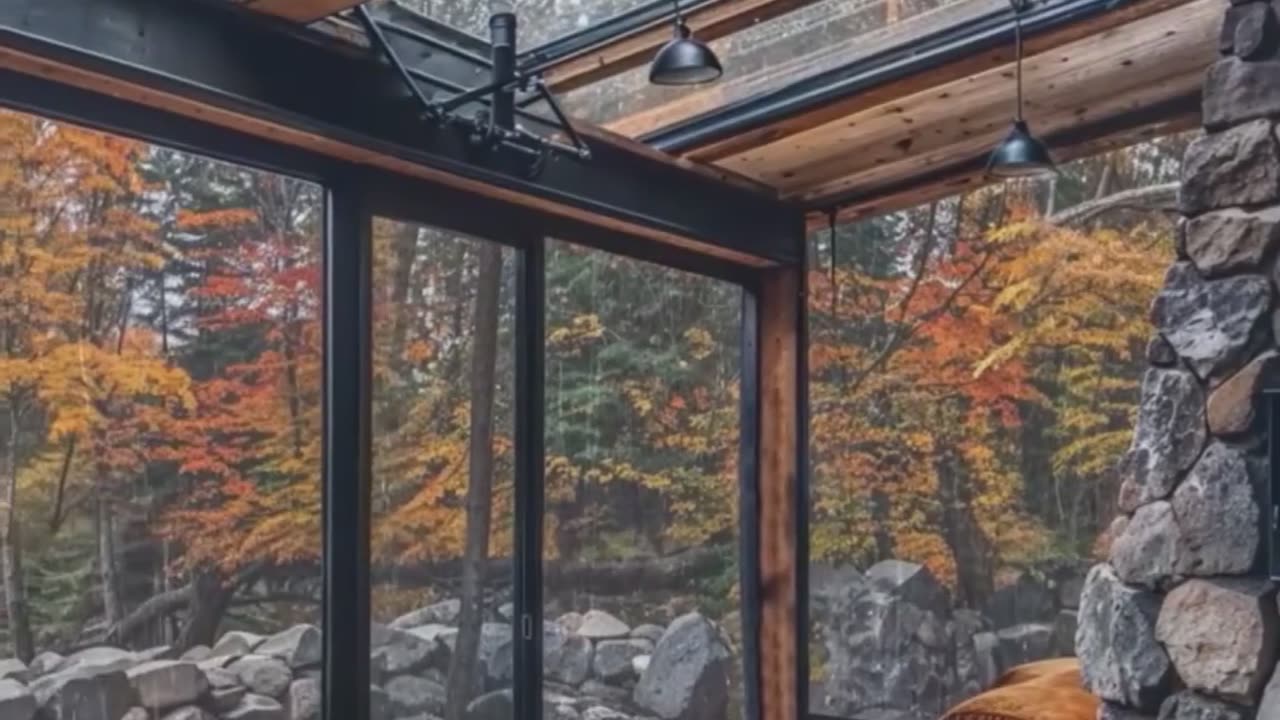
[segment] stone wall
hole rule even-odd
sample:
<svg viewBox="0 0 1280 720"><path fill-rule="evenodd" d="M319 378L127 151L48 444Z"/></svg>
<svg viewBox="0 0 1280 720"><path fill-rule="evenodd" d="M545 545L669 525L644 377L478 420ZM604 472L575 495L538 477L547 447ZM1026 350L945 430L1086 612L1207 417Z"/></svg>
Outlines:
<svg viewBox="0 0 1280 720"><path fill-rule="evenodd" d="M1265 429L1256 396L1275 370L1280 316L1276 312L1276 247L1280 233L1280 71L1280 3L1243 1L1226 4L1220 58L1206 76L1203 117L1207 133L1188 148L1183 167L1179 255L1150 311L1156 333L1149 346L1133 445L1121 463L1120 516L1112 526L1109 562L1091 569L1082 595L1076 645L1087 687L1104 701L1101 716L1166 719L1280 717L1280 678L1275 669L1280 628L1276 592L1261 566L1264 545Z"/></svg>

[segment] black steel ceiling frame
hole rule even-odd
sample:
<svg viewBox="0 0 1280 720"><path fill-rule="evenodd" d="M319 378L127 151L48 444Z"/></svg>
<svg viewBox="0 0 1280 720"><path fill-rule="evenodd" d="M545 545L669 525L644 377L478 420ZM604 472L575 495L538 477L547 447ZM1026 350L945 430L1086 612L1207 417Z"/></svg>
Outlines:
<svg viewBox="0 0 1280 720"><path fill-rule="evenodd" d="M679 153L734 137L919 73L931 68L1012 44L1015 31L1015 15L1006 5L978 17L946 27L903 45L890 48L807 78L800 78L782 87L727 104L643 135L640 140L664 151ZM1028 38L1104 14L1141 0L1043 0L1022 14L1023 37Z"/></svg>
<svg viewBox="0 0 1280 720"><path fill-rule="evenodd" d="M585 214L645 232L676 236L777 264L794 264L800 256L792 231L799 208L766 195L679 167L647 152L593 139L593 160L553 154L536 182L511 169L511 152L478 153L460 132L421 121L417 106L398 77L365 48L335 43L332 38L263 18L223 3L163 0L0 0L0 48L239 114L490 187L525 198L551 212L563 207L565 214Z"/></svg>

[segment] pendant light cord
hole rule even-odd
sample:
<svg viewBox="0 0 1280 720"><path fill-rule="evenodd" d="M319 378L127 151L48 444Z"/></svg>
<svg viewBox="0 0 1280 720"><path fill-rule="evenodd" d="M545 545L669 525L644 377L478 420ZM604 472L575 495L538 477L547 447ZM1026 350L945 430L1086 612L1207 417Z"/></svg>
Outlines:
<svg viewBox="0 0 1280 720"><path fill-rule="evenodd" d="M673 4L675 13L675 19L678 24L683 24L683 18L682 13L680 7L679 0L673 0Z"/></svg>
<svg viewBox="0 0 1280 720"><path fill-rule="evenodd" d="M1015 48L1016 98L1016 111L1015 120L1023 123L1023 70L1022 66L1023 58L1022 13L1025 0L1011 0L1015 14Z"/></svg>

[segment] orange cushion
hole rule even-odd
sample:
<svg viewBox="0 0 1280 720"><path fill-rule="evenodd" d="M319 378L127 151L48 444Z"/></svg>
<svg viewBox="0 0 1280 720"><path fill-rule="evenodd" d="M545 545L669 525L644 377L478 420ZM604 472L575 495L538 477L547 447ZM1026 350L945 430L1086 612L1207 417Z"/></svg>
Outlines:
<svg viewBox="0 0 1280 720"><path fill-rule="evenodd" d="M959 704L945 714L943 720L1095 720L1100 701L1082 688L1078 663L1074 658L1037 662L1011 669L998 680L993 688Z"/></svg>

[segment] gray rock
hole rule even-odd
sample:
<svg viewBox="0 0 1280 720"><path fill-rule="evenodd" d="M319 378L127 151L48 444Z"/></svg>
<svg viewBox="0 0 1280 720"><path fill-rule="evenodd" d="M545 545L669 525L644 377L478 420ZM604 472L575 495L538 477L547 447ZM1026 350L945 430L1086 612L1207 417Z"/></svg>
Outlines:
<svg viewBox="0 0 1280 720"><path fill-rule="evenodd" d="M389 697L385 690L379 686L375 685L371 685L370 690L370 711L369 716L370 720L386 720L393 717L391 705Z"/></svg>
<svg viewBox="0 0 1280 720"><path fill-rule="evenodd" d="M610 702L616 704L630 704L632 693L625 688L605 683L593 678L585 681L579 689L580 695L584 698Z"/></svg>
<svg viewBox="0 0 1280 720"><path fill-rule="evenodd" d="M1118 577L1124 582L1152 589L1160 588L1168 584L1174 576L1179 559L1180 534L1172 503L1161 500L1139 507L1125 526L1123 532L1113 539L1110 550L1110 562Z"/></svg>
<svg viewBox="0 0 1280 720"><path fill-rule="evenodd" d="M62 672L86 669L124 670L135 664L137 660L132 652L118 648L105 646L87 648L72 654L57 668L58 672Z"/></svg>
<svg viewBox="0 0 1280 720"><path fill-rule="evenodd" d="M167 645L162 645L149 648L133 653L134 661L140 663L155 660L171 660L178 659L178 654L175 649Z"/></svg>
<svg viewBox="0 0 1280 720"><path fill-rule="evenodd" d="M1057 586L1058 602L1061 607L1072 609L1077 609L1079 606L1080 598L1083 588L1084 574L1073 574L1068 577L1062 579Z"/></svg>
<svg viewBox="0 0 1280 720"><path fill-rule="evenodd" d="M510 683L513 671L513 651L512 628L509 624L484 623L481 628L481 632L477 658L479 670L487 688L496 688Z"/></svg>
<svg viewBox="0 0 1280 720"><path fill-rule="evenodd" d="M35 715L37 708L36 699L28 689L21 683L13 679L0 679L0 720L31 720Z"/></svg>
<svg viewBox="0 0 1280 720"><path fill-rule="evenodd" d="M1246 59L1258 59L1274 50L1276 31L1275 18L1270 7L1264 1L1240 6L1242 11L1236 24L1233 41L1233 49L1236 56Z"/></svg>
<svg viewBox="0 0 1280 720"><path fill-rule="evenodd" d="M616 681L632 677L634 672L633 659L639 656L651 655L655 647L648 640L638 639L628 639L626 640L606 640L596 644L592 668L596 676L605 681Z"/></svg>
<svg viewBox="0 0 1280 720"><path fill-rule="evenodd" d="M1274 588L1266 581L1247 579L1193 579L1172 590L1165 599L1156 629L1157 637L1167 650L1180 678L1189 689L1235 702L1251 703L1271 674L1278 632Z"/></svg>
<svg viewBox="0 0 1280 720"><path fill-rule="evenodd" d="M592 609L583 615L582 622L576 632L583 637L594 640L626 638L632 630L628 625L609 613L602 610Z"/></svg>
<svg viewBox="0 0 1280 720"><path fill-rule="evenodd" d="M1156 638L1156 627L1161 602L1153 593L1124 585L1109 564L1099 564L1088 573L1082 594L1076 642L1076 653L1080 660L1083 681L1086 688L1102 699L1148 711L1155 711L1166 695L1173 679L1172 664L1166 652Z"/></svg>
<svg viewBox="0 0 1280 720"><path fill-rule="evenodd" d="M134 704L134 694L123 671L90 667L63 671L42 677L31 685L30 689L36 700L43 720L116 720L126 713Z"/></svg>
<svg viewBox="0 0 1280 720"><path fill-rule="evenodd" d="M1145 352L1145 357L1150 364L1160 367L1173 367L1177 362L1177 354L1169 343L1156 333L1148 342Z"/></svg>
<svg viewBox="0 0 1280 720"><path fill-rule="evenodd" d="M230 664L227 669L236 674L241 683L254 694L275 698L280 697L289 686L293 676L286 664L277 658L259 655L247 655Z"/></svg>
<svg viewBox="0 0 1280 720"><path fill-rule="evenodd" d="M642 676L644 672L648 669L652 659L651 655L645 654L647 655L640 655L632 658L632 671L636 677Z"/></svg>
<svg viewBox="0 0 1280 720"><path fill-rule="evenodd" d="M1054 631L1054 626L1046 624L1023 624L997 631L998 647L998 656L1003 667L1013 667L1027 663L1052 657L1051 649Z"/></svg>
<svg viewBox="0 0 1280 720"><path fill-rule="evenodd" d="M503 689L484 694L471 701L466 708L466 720L511 720L514 716L514 707L511 690Z"/></svg>
<svg viewBox="0 0 1280 720"><path fill-rule="evenodd" d="M31 679L32 674L26 663L16 658L10 658L6 659L0 659L0 680L7 679L11 679L26 683Z"/></svg>
<svg viewBox="0 0 1280 720"><path fill-rule="evenodd" d="M984 608L985 613L996 628L1007 627L1020 624L1050 622L1055 615L1056 605L1055 593L1046 583L1029 572L1022 572L1014 583L996 590L987 601ZM935 604L931 609L935 614L944 615L949 611L946 606Z"/></svg>
<svg viewBox="0 0 1280 720"><path fill-rule="evenodd" d="M408 613L397 618L390 623L390 627L400 629L430 624L455 625L461 612L461 604L459 599L447 599Z"/></svg>
<svg viewBox="0 0 1280 720"><path fill-rule="evenodd" d="M505 621L509 622L513 620L515 611L513 603L508 602L498 606L497 613L498 617Z"/></svg>
<svg viewBox="0 0 1280 720"><path fill-rule="evenodd" d="M673 621L657 645L648 667L635 688L633 698L638 706L666 720L722 720L728 701L728 673L729 655L714 625L700 614L690 613Z"/></svg>
<svg viewBox="0 0 1280 720"><path fill-rule="evenodd" d="M254 649L254 653L278 658L283 661L291 668L299 668L319 664L322 657L322 639L320 630L313 625L299 624L266 639Z"/></svg>
<svg viewBox="0 0 1280 720"><path fill-rule="evenodd" d="M429 663L439 646L433 641L429 641L418 635L407 631L391 629L386 642L371 652L371 668L376 678L407 673L423 668Z"/></svg>
<svg viewBox="0 0 1280 720"><path fill-rule="evenodd" d="M230 631L221 637L211 650L209 657L233 656L237 657L249 654L266 639L262 635L241 631Z"/></svg>
<svg viewBox="0 0 1280 720"><path fill-rule="evenodd" d="M1255 328L1270 306L1271 283L1262 275L1244 275L1215 280L1204 280L1190 263L1177 263L1168 272L1164 286L1151 307L1151 319L1161 333L1200 378L1220 377L1235 371L1250 343Z"/></svg>
<svg viewBox="0 0 1280 720"><path fill-rule="evenodd" d="M1155 720L1155 716L1151 714L1146 714L1123 705L1104 701L1099 704L1097 716L1097 720Z"/></svg>
<svg viewBox="0 0 1280 720"><path fill-rule="evenodd" d="M577 632L581 626L584 620L584 616L580 613L571 611L563 614L554 621L570 633Z"/></svg>
<svg viewBox="0 0 1280 720"><path fill-rule="evenodd" d="M990 688L1003 673L1005 669L1001 664L998 652L1000 641L994 632L981 632L973 636L974 653L977 665L977 675L981 688Z"/></svg>
<svg viewBox="0 0 1280 720"><path fill-rule="evenodd" d="M630 720L629 716L625 714L603 706L593 706L583 711L580 716L584 720Z"/></svg>
<svg viewBox="0 0 1280 720"><path fill-rule="evenodd" d="M139 707L131 707L119 720L151 720L151 716L146 709Z"/></svg>
<svg viewBox="0 0 1280 720"><path fill-rule="evenodd" d="M1220 130L1229 126L1280 114L1280 89L1274 79L1280 75L1280 60L1248 61L1235 57L1227 57L1220 60L1209 68L1204 87L1203 108L1203 121L1206 127L1212 130ZM1267 7L1260 3L1257 10L1267 13Z"/></svg>
<svg viewBox="0 0 1280 720"><path fill-rule="evenodd" d="M1238 272L1257 272L1261 269L1263 260L1280 239L1280 207L1270 207L1256 212L1235 208L1209 212L1189 220L1186 226L1186 247L1189 257L1201 274L1211 278Z"/></svg>
<svg viewBox="0 0 1280 720"><path fill-rule="evenodd" d="M1179 532L1177 573L1189 576L1207 576L1245 573L1253 566L1259 546L1259 509L1255 501L1248 460L1241 451L1218 442L1210 444L1191 472L1174 493L1172 506Z"/></svg>
<svg viewBox="0 0 1280 720"><path fill-rule="evenodd" d="M894 559L888 559L875 564L865 573L865 578L875 589L906 601L921 609L940 615L948 613L950 609L950 599L945 587L921 564Z"/></svg>
<svg viewBox="0 0 1280 720"><path fill-rule="evenodd" d="M1210 433L1220 436L1233 436L1248 432L1253 426L1256 414L1259 391L1263 383L1272 377L1280 359L1280 353L1268 351L1254 359L1211 392L1207 407L1207 415Z"/></svg>
<svg viewBox="0 0 1280 720"><path fill-rule="evenodd" d="M287 714L283 705L273 698L251 693L245 695L237 706L224 714L225 720L287 720Z"/></svg>
<svg viewBox="0 0 1280 720"><path fill-rule="evenodd" d="M210 647L203 645L196 645L181 654L179 659L197 662L205 660L212 656L212 651Z"/></svg>
<svg viewBox="0 0 1280 720"><path fill-rule="evenodd" d="M1120 506L1125 512L1132 512L1144 504L1168 497L1181 474L1190 468L1198 457L1205 441L1204 395L1198 380L1188 372L1176 370L1150 369L1144 374L1136 427L1130 447L1119 467L1121 479Z"/></svg>
<svg viewBox="0 0 1280 720"><path fill-rule="evenodd" d="M425 712L438 715L444 712L447 696L445 687L431 680L415 676L403 675L391 679L384 685L392 710L396 716L411 715L416 713Z"/></svg>
<svg viewBox="0 0 1280 720"><path fill-rule="evenodd" d="M67 660L61 655L52 651L45 651L36 655L29 665L29 671L33 677L41 676L55 671Z"/></svg>
<svg viewBox="0 0 1280 720"><path fill-rule="evenodd" d="M1179 199L1180 208L1184 214L1193 216L1210 210L1228 207L1266 205L1280 199L1280 155L1270 121L1257 120L1199 138L1190 144L1184 158Z"/></svg>
<svg viewBox="0 0 1280 720"><path fill-rule="evenodd" d="M138 665L125 672L134 691L139 705L154 712L196 703L208 692L210 685L205 673L194 663L189 661L155 660Z"/></svg>
<svg viewBox="0 0 1280 720"><path fill-rule="evenodd" d="M1078 614L1075 610L1063 609L1058 614L1053 625L1053 631L1051 645L1051 652L1053 657L1066 657L1074 655L1075 636L1078 628Z"/></svg>
<svg viewBox="0 0 1280 720"><path fill-rule="evenodd" d="M1252 713L1240 707L1202 696L1190 691L1182 691L1168 697L1161 706L1158 716L1159 720L1252 720Z"/></svg>
<svg viewBox="0 0 1280 720"><path fill-rule="evenodd" d="M641 624L632 629L631 636L633 638L642 639L646 640L655 645L661 638L665 631L664 627L654 624Z"/></svg>
<svg viewBox="0 0 1280 720"><path fill-rule="evenodd" d="M545 623L543 639L543 662L544 674L548 679L574 686L579 685L586 680L592 667L593 649L592 643L586 636L570 633L556 623Z"/></svg>
<svg viewBox="0 0 1280 720"><path fill-rule="evenodd" d="M1280 720L1280 666L1276 667L1266 685L1257 710L1256 720Z"/></svg>
<svg viewBox="0 0 1280 720"><path fill-rule="evenodd" d="M959 609L954 612L952 621L953 625L952 635L954 646L953 651L957 694L968 696L975 694L986 687L984 683L975 641L976 636L987 629L989 623L981 613L967 609Z"/></svg>
<svg viewBox="0 0 1280 720"><path fill-rule="evenodd" d="M290 720L319 720L321 713L321 684L318 679L310 678L305 678L292 681L288 693L289 715Z"/></svg>
<svg viewBox="0 0 1280 720"><path fill-rule="evenodd" d="M163 716L161 720L215 720L215 716L198 706L185 706L173 710ZM135 710L139 710L142 714L138 720L147 720L148 716L143 708L135 708Z"/></svg>
<svg viewBox="0 0 1280 720"><path fill-rule="evenodd" d="M233 672L225 668L205 667L200 668L204 674L211 688L223 688L227 687L238 686L240 682L238 676Z"/></svg>
<svg viewBox="0 0 1280 720"><path fill-rule="evenodd" d="M432 644L443 644L448 643L450 647L458 631L454 627L438 624L428 624L409 628L402 630ZM388 644L395 639L397 630L390 630L381 644Z"/></svg>
<svg viewBox="0 0 1280 720"><path fill-rule="evenodd" d="M225 687L217 687L210 690L209 706L217 713L225 713L237 707L248 692L243 686L236 685Z"/></svg>

